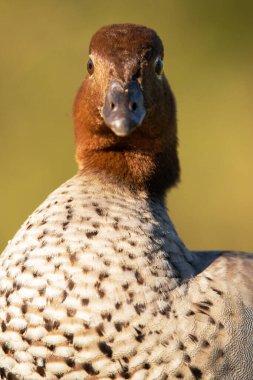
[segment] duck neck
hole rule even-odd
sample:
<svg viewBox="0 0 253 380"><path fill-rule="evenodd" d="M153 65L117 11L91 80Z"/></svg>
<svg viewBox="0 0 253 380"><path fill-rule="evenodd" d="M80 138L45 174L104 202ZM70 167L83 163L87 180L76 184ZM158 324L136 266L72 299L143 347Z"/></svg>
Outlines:
<svg viewBox="0 0 253 380"><path fill-rule="evenodd" d="M107 150L85 150L79 151L78 148L76 155L79 167L80 173L91 173L102 178L106 178L106 181L131 190L135 192L143 191L148 193L153 196L163 199L167 190L173 186L177 182L179 175L179 163L177 159L177 155L171 159L171 153L168 158L167 152L154 153L154 152L127 150L123 151Z"/></svg>
<svg viewBox="0 0 253 380"><path fill-rule="evenodd" d="M85 182L85 187L89 186L89 190L95 203L101 204L101 206L111 217L117 220L122 220L122 230L127 229L129 236L140 233L140 240L145 239L144 251L148 248L146 254L148 259L153 260L154 256L159 255L166 268L167 277L171 278L172 284L177 285L187 280L195 274L191 262L192 258L190 252L185 246L176 231L167 211L164 198L161 194L152 195L148 192L143 190L137 190L133 191L125 185L120 184L116 186L104 176L91 174L81 172L78 177ZM108 226L110 222L108 218ZM141 256L144 252L140 252ZM119 237L120 241L123 238Z"/></svg>

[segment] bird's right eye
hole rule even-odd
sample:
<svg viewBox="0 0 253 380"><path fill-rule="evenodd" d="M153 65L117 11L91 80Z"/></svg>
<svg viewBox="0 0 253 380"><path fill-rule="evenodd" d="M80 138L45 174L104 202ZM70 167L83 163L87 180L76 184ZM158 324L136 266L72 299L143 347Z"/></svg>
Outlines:
<svg viewBox="0 0 253 380"><path fill-rule="evenodd" d="M161 57L160 56L158 57L157 58L155 62L155 71L158 76L160 76L162 74L163 68L163 62Z"/></svg>
<svg viewBox="0 0 253 380"><path fill-rule="evenodd" d="M87 70L90 76L91 75L92 75L94 71L94 64L91 58L90 57L87 63Z"/></svg>

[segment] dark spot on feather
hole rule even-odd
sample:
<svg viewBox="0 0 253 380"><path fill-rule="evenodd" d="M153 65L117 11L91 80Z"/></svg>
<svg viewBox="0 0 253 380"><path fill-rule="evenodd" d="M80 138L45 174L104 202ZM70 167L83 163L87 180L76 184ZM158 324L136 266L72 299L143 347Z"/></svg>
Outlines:
<svg viewBox="0 0 253 380"><path fill-rule="evenodd" d="M91 232L87 232L86 235L88 239L90 239L97 235L98 233L98 231L89 231Z"/></svg>
<svg viewBox="0 0 253 380"><path fill-rule="evenodd" d="M97 289L99 290L97 291L100 298L103 298L105 295L105 291L101 289Z"/></svg>
<svg viewBox="0 0 253 380"><path fill-rule="evenodd" d="M74 287L75 283L74 284L73 280L69 280L68 285L68 287L71 291Z"/></svg>
<svg viewBox="0 0 253 380"><path fill-rule="evenodd" d="M19 377L18 377L12 373L8 373L7 378L7 380L19 380Z"/></svg>
<svg viewBox="0 0 253 380"><path fill-rule="evenodd" d="M203 303L198 303L200 304L197 304L199 308L200 308L204 310L208 310L211 308L209 306Z"/></svg>
<svg viewBox="0 0 253 380"><path fill-rule="evenodd" d="M62 225L64 232L66 230L69 223L68 220L66 223L65 221Z"/></svg>
<svg viewBox="0 0 253 380"><path fill-rule="evenodd" d="M142 276L139 272L139 271L136 270L135 272L135 276L138 283L139 284L143 284L144 282L144 280Z"/></svg>
<svg viewBox="0 0 253 380"><path fill-rule="evenodd" d="M70 367L72 368L75 367L75 361L73 359L69 358L66 359L66 364Z"/></svg>
<svg viewBox="0 0 253 380"><path fill-rule="evenodd" d="M221 295L219 296L223 295L223 292L217 289L218 288L211 287L211 289L219 295Z"/></svg>
<svg viewBox="0 0 253 380"><path fill-rule="evenodd" d="M103 336L104 334L104 328L103 323L100 323L96 328L96 330L99 336Z"/></svg>
<svg viewBox="0 0 253 380"><path fill-rule="evenodd" d="M27 304L23 304L21 308L21 310L23 314L27 313L28 308Z"/></svg>
<svg viewBox="0 0 253 380"><path fill-rule="evenodd" d="M129 379L130 377L130 373L129 375L128 370L124 371L122 371L121 374L124 379Z"/></svg>
<svg viewBox="0 0 253 380"><path fill-rule="evenodd" d="M122 265L122 270L124 271L128 271L126 270L131 271L132 271L133 268L131 266L127 265Z"/></svg>
<svg viewBox="0 0 253 380"><path fill-rule="evenodd" d="M179 342L178 346L179 350L184 350L185 348L184 344L181 342Z"/></svg>
<svg viewBox="0 0 253 380"><path fill-rule="evenodd" d="M96 371L91 363L83 363L82 365L84 370L89 374L91 375L95 375L99 374L99 371Z"/></svg>
<svg viewBox="0 0 253 380"><path fill-rule="evenodd" d="M110 313L109 312L105 312L101 314L102 319L105 319L110 322L112 317Z"/></svg>
<svg viewBox="0 0 253 380"><path fill-rule="evenodd" d="M123 324L119 322L115 322L114 325L116 329L118 332L122 331Z"/></svg>
<svg viewBox="0 0 253 380"><path fill-rule="evenodd" d="M103 209L102 209L98 207L95 208L96 213L100 216L104 216L104 212Z"/></svg>
<svg viewBox="0 0 253 380"><path fill-rule="evenodd" d="M89 304L89 299L87 298L83 298L81 301L83 306L85 306Z"/></svg>
<svg viewBox="0 0 253 380"><path fill-rule="evenodd" d="M119 228L118 223L114 223L113 226L113 227L116 231L120 229Z"/></svg>
<svg viewBox="0 0 253 380"><path fill-rule="evenodd" d="M146 307L145 304L138 304L134 305L134 307L138 315L139 315L144 312Z"/></svg>
<svg viewBox="0 0 253 380"><path fill-rule="evenodd" d="M195 335L191 334L189 334L189 338L195 343L199 342L198 341L197 337Z"/></svg>
<svg viewBox="0 0 253 380"><path fill-rule="evenodd" d="M96 281L96 283L94 285L96 289L99 289L101 285L101 282L100 281Z"/></svg>
<svg viewBox="0 0 253 380"><path fill-rule="evenodd" d="M131 300L133 300L135 293L132 291L128 293L129 296Z"/></svg>
<svg viewBox="0 0 253 380"><path fill-rule="evenodd" d="M184 354L184 357L183 358L186 363L190 363L191 362L191 358L188 354Z"/></svg>
<svg viewBox="0 0 253 380"><path fill-rule="evenodd" d="M158 312L162 315L164 315L168 317L170 314L171 309L170 305L168 305L161 310ZM175 312L176 311L173 311L175 319L176 317L177 319L177 316Z"/></svg>
<svg viewBox="0 0 253 380"><path fill-rule="evenodd" d="M52 331L53 329L53 323L52 321L48 319L44 319L45 323L45 327L48 332Z"/></svg>
<svg viewBox="0 0 253 380"><path fill-rule="evenodd" d="M139 335L135 336L136 341L141 342L144 340L145 334L141 333L143 332L138 332L138 334Z"/></svg>
<svg viewBox="0 0 253 380"><path fill-rule="evenodd" d="M64 299L66 299L68 294L66 290L64 290L62 296L62 302L66 300Z"/></svg>
<svg viewBox="0 0 253 380"><path fill-rule="evenodd" d="M199 309L199 313L201 313L201 314L209 316L209 314L205 311L201 309L200 311Z"/></svg>
<svg viewBox="0 0 253 380"><path fill-rule="evenodd" d="M1 326L2 332L5 332L7 328L7 327L4 321L2 321Z"/></svg>
<svg viewBox="0 0 253 380"><path fill-rule="evenodd" d="M109 277L109 274L105 272L103 272L99 274L99 280L101 281L106 278Z"/></svg>
<svg viewBox="0 0 253 380"><path fill-rule="evenodd" d="M69 212L67 216L67 220L70 221L73 217L73 215Z"/></svg>
<svg viewBox="0 0 253 380"><path fill-rule="evenodd" d="M70 317L74 317L77 311L74 309L68 308L67 311L67 316Z"/></svg>
<svg viewBox="0 0 253 380"><path fill-rule="evenodd" d="M45 368L41 366L37 366L36 370L38 374L42 377L45 377Z"/></svg>
<svg viewBox="0 0 253 380"><path fill-rule="evenodd" d="M73 333L64 333L65 338L67 339L70 344L73 344Z"/></svg>
<svg viewBox="0 0 253 380"><path fill-rule="evenodd" d="M213 306L213 305L212 301L208 300L206 300L201 303L203 304L207 304L205 305Z"/></svg>
<svg viewBox="0 0 253 380"><path fill-rule="evenodd" d="M130 374L128 372L128 366L122 365L121 361L119 359L120 366L121 364L122 369L120 373L121 374L123 378L128 379L130 378Z"/></svg>
<svg viewBox="0 0 253 380"><path fill-rule="evenodd" d="M196 380L200 380L202 377L202 372L199 368L195 367L191 367L191 365L189 368L191 371L195 379Z"/></svg>
<svg viewBox="0 0 253 380"><path fill-rule="evenodd" d="M69 258L72 265L77 261L76 253L71 253L70 255L69 253Z"/></svg>
<svg viewBox="0 0 253 380"><path fill-rule="evenodd" d="M100 342L99 341L98 346L101 352L103 352L107 357L111 358L113 353L111 347L105 342Z"/></svg>
<svg viewBox="0 0 253 380"><path fill-rule="evenodd" d="M7 343L3 343L2 346L2 348L6 355L9 351L10 351L8 347Z"/></svg>
<svg viewBox="0 0 253 380"><path fill-rule="evenodd" d="M214 325L215 324L215 320L211 317L209 317L209 322Z"/></svg>
<svg viewBox="0 0 253 380"><path fill-rule="evenodd" d="M60 321L54 321L53 323L54 329L58 329L60 325Z"/></svg>

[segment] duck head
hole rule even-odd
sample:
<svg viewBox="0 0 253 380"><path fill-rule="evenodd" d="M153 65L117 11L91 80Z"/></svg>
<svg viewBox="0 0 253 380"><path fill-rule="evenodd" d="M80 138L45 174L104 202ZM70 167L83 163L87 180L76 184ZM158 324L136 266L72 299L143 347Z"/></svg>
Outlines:
<svg viewBox="0 0 253 380"><path fill-rule="evenodd" d="M76 150L76 157L80 172L92 172L103 177L108 181L112 181L127 186L134 191L144 190L150 193L164 194L165 190L176 184L179 178L179 162L177 152L177 134L175 101L171 90L163 71L163 45L155 31L143 26L131 24L117 24L103 27L95 33L90 44L86 76L76 96L74 104L74 115Z"/></svg>

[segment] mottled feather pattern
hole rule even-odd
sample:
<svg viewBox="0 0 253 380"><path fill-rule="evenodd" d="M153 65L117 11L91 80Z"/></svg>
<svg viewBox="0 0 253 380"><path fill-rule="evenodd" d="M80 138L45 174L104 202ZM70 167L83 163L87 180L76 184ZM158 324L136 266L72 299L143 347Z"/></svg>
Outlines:
<svg viewBox="0 0 253 380"><path fill-rule="evenodd" d="M229 365L223 357L228 339L224 331L225 319L221 295L228 290L212 283L212 274L208 275L208 269L193 281L181 283L178 267L184 262L185 270L195 273L187 259L189 253L178 237L164 209L156 199L150 201L144 194L132 195L129 191L102 184L84 176L75 176L50 195L47 199L31 216L8 246L1 257L0 308L1 328L0 341L2 345L0 364L3 379L10 373L21 379L125 379L165 379L170 378L201 379L217 379L213 365L217 354L222 365ZM205 367L198 368L200 360L205 362ZM208 368L209 376L202 375ZM224 271L217 265L217 270Z"/></svg>
<svg viewBox="0 0 253 380"><path fill-rule="evenodd" d="M1 366L6 374L10 372L25 379L40 378L56 379L59 374L64 375L63 379L85 378L95 374L100 378L112 377L127 367L129 371L139 373L162 371L165 365L159 365L160 355L153 353L153 357L146 353L153 347L160 353L164 351L169 332L161 334L161 329L167 322L169 291L178 285L177 272L164 257L165 246L174 248L181 245L165 213L161 214L158 220L154 220L146 197L132 197L128 191L117 191L112 185L107 188L97 184L90 178L76 176L53 193L30 217L1 256L1 277L0 288L2 296L0 300L1 310L1 331L0 340L3 348ZM159 235L159 223L167 224L171 231L167 236L161 231ZM147 331L146 324L153 328ZM179 256L183 254L178 247ZM150 371L151 363L154 369Z"/></svg>

